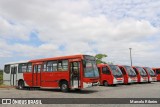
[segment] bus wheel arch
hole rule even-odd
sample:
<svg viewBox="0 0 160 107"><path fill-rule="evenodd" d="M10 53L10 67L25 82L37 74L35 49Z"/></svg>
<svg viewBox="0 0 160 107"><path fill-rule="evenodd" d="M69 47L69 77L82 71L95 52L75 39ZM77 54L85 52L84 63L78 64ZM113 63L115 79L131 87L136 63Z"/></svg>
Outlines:
<svg viewBox="0 0 160 107"><path fill-rule="evenodd" d="M59 81L59 86L62 92L68 92L69 90L69 85L67 80L63 79Z"/></svg>
<svg viewBox="0 0 160 107"><path fill-rule="evenodd" d="M18 80L18 89L22 90L24 87L25 86L24 81L25 80L22 79Z"/></svg>

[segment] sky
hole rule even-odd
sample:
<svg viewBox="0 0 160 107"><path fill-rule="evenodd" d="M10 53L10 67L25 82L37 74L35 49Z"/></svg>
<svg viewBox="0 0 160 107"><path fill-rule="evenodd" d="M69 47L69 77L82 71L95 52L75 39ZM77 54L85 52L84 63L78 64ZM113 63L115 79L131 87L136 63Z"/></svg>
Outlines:
<svg viewBox="0 0 160 107"><path fill-rule="evenodd" d="M130 65L130 57L129 48L132 48L132 53L133 65L137 66L160 67L160 25L160 0L0 0L0 68L3 69L3 64L10 62L14 62L34 59L69 55L80 54L84 54L95 55L100 53L109 55L108 57L103 59L104 61L109 62L113 62L114 64L125 65Z"/></svg>

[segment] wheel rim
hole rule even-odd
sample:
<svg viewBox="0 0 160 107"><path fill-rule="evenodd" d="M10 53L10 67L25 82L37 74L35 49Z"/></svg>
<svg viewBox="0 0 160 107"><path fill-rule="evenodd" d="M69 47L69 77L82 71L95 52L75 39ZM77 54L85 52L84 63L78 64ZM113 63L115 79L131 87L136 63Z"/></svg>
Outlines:
<svg viewBox="0 0 160 107"><path fill-rule="evenodd" d="M19 84L19 89L22 89L23 87L23 83L21 81Z"/></svg>
<svg viewBox="0 0 160 107"><path fill-rule="evenodd" d="M107 86L109 84L106 82L104 82L104 85Z"/></svg>
<svg viewBox="0 0 160 107"><path fill-rule="evenodd" d="M67 89L67 85L66 84L62 84L62 90L66 90Z"/></svg>

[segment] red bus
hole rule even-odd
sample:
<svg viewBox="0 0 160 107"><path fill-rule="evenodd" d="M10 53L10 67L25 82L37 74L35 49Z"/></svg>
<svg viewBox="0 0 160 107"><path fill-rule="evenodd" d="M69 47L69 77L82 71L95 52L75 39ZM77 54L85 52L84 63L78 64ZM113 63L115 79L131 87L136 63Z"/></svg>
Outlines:
<svg viewBox="0 0 160 107"><path fill-rule="evenodd" d="M31 87L50 88L59 88L64 92L70 91L68 90L71 89L80 89L99 85L99 75L98 70L96 64L95 57L87 55L73 55L71 56L66 56L51 58L47 58L34 60L26 61L28 62L18 63L6 64L4 70L4 83L16 86L20 89L22 89L26 86ZM12 77L14 78L9 78Z"/></svg>
<svg viewBox="0 0 160 107"><path fill-rule="evenodd" d="M127 65L121 66L123 65L118 65L122 72L124 79L124 84L136 83L138 81L136 73L134 69L130 66L125 66Z"/></svg>
<svg viewBox="0 0 160 107"><path fill-rule="evenodd" d="M156 74L157 78L157 81L160 81L160 68L152 68Z"/></svg>
<svg viewBox="0 0 160 107"><path fill-rule="evenodd" d="M148 78L148 82L153 82L157 81L156 73L150 68L148 67L144 67L142 68L146 71Z"/></svg>
<svg viewBox="0 0 160 107"><path fill-rule="evenodd" d="M98 64L98 68L100 76L100 84L106 86L110 85L114 85L123 83L124 79L123 81L123 76L121 71L117 65L113 65L103 64Z"/></svg>
<svg viewBox="0 0 160 107"><path fill-rule="evenodd" d="M134 66L133 67L133 68L135 71L137 75L138 81L138 83L144 82L148 82L148 77L146 72L142 67Z"/></svg>

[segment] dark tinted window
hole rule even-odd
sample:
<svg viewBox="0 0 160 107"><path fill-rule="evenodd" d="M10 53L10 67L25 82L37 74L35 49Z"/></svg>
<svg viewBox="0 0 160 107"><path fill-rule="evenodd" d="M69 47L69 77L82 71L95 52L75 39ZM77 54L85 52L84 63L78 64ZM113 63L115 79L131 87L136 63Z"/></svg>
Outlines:
<svg viewBox="0 0 160 107"><path fill-rule="evenodd" d="M103 67L102 69L102 73L105 74L110 74L109 68L107 67Z"/></svg>
<svg viewBox="0 0 160 107"><path fill-rule="evenodd" d="M160 69L157 69L156 72L156 74L160 74Z"/></svg>
<svg viewBox="0 0 160 107"><path fill-rule="evenodd" d="M5 65L4 72L7 74L11 73L10 72L10 65Z"/></svg>
<svg viewBox="0 0 160 107"><path fill-rule="evenodd" d="M137 68L132 68L135 70L136 74L139 74L137 70L135 69Z"/></svg>
<svg viewBox="0 0 160 107"><path fill-rule="evenodd" d="M120 71L121 70L123 75L126 75L125 69L122 67L120 67Z"/></svg>

